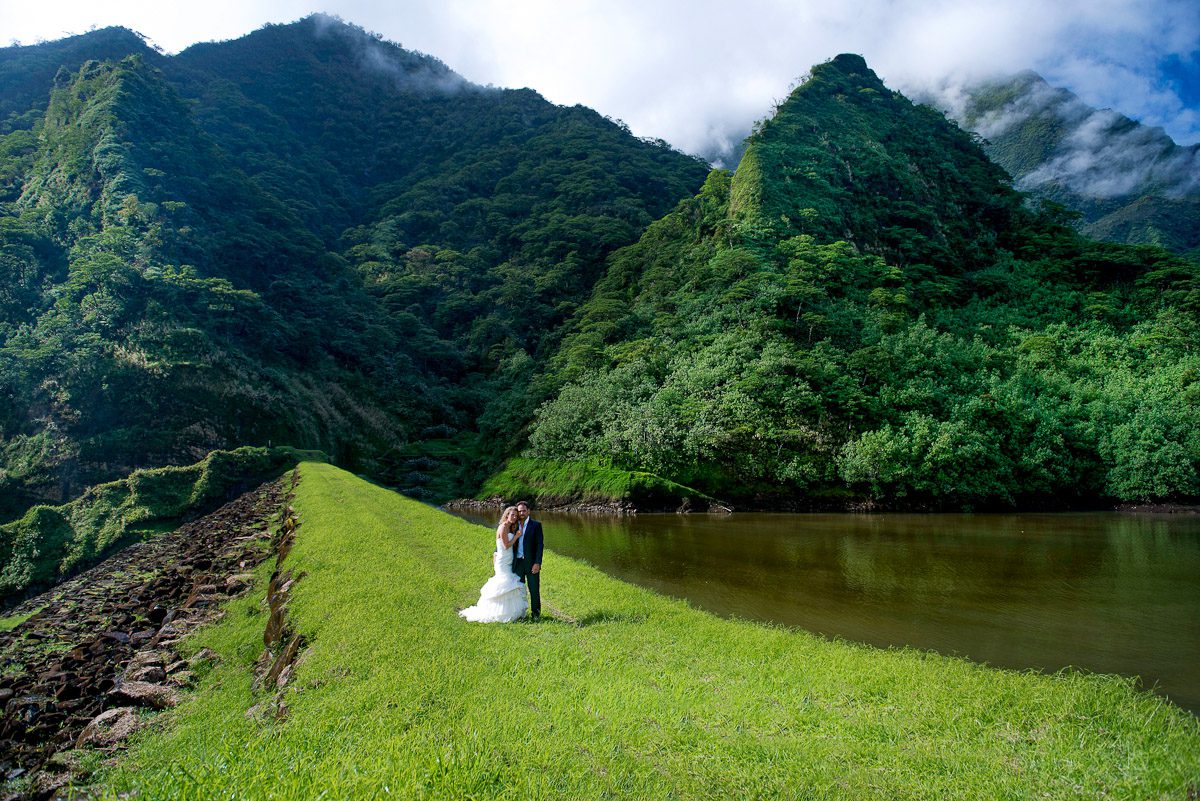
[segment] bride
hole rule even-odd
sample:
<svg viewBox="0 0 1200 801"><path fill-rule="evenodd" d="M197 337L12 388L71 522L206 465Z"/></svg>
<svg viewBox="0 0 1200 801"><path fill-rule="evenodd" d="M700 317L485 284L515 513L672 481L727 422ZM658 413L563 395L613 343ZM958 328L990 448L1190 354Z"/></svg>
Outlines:
<svg viewBox="0 0 1200 801"><path fill-rule="evenodd" d="M528 603L524 586L512 570L514 556L512 547L519 534L519 525L516 507L511 505L504 510L496 532L496 549L493 560L495 574L481 587L479 603L458 613L466 620L476 622L511 622L525 615Z"/></svg>

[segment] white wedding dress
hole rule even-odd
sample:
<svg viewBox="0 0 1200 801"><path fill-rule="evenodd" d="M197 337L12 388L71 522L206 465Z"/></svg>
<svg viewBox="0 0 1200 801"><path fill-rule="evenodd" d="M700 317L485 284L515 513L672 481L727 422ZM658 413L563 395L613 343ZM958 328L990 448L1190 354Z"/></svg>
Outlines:
<svg viewBox="0 0 1200 801"><path fill-rule="evenodd" d="M521 583L512 570L515 546L504 548L498 534L496 541L496 551L493 558L494 574L481 588L479 602L473 606L462 610L458 613L469 622L511 622L524 616L527 610L528 602L525 585Z"/></svg>

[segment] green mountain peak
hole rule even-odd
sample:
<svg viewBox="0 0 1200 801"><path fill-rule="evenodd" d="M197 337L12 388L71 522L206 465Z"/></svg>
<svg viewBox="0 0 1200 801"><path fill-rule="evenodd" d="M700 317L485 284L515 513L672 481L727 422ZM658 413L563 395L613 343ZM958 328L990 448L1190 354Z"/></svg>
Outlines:
<svg viewBox="0 0 1200 801"><path fill-rule="evenodd" d="M1051 215L1030 208L973 137L935 111L886 88L858 56L843 56L821 65L752 133L736 173L713 172L699 195L650 227L637 244L616 253L566 338L551 371L567 383L536 413L528 456L545 461L536 469L523 461L524 480L565 460L594 460L606 469L638 470L737 504L837 508L864 496L889 504L939 508L1196 494L1199 452L1184 420L1196 421L1195 372L1187 372L1198 296L1196 266L1154 248L1134 249L1088 242ZM1118 387L1153 387L1155 416L1133 416L1144 396ZM1157 360L1131 355L1154 340ZM546 485L545 494L564 494L561 486Z"/></svg>
<svg viewBox="0 0 1200 801"><path fill-rule="evenodd" d="M585 297L611 250L634 241L646 225L700 185L706 166L660 144L642 141L592 110L554 106L533 92L474 88L442 64L328 17L316 16L229 42L203 44L169 58L152 51L58 63L35 98L0 131L0 395L11 401L0 406L0 517L18 514L35 501L66 501L79 489L140 466L188 461L221 445L305 443L424 497L443 497L475 460L442 459L433 470L421 442L452 439L454 452L469 451L486 419L493 437L514 437L535 395L498 402L528 363L553 349L557 330ZM68 51L56 45L10 53L14 74ZM74 41L70 54L95 54Z"/></svg>
<svg viewBox="0 0 1200 801"><path fill-rule="evenodd" d="M317 16L167 57L153 51L90 59L80 44L6 53L8 74L44 75L45 87L0 129L0 398L0 517L18 515L34 502L64 502L86 486L152 464L192 462L213 448L284 444L326 451L335 462L430 500L468 493L526 448L520 480L543 475L569 483L590 465L651 487L687 487L705 497L775 504L790 498L875 498L928 505L1042 502L1064 486L1076 497L1163 498L1196 491L1194 447L1177 432L1196 430L1185 356L1196 310L1194 268L1159 251L1096 246L1029 208L969 133L886 87L858 55L822 63L752 135L737 173L717 171L583 108L553 106L534 92L473 88L440 63L327 17ZM1129 428L1131 394L1098 387L1091 343L1102 343L1103 363L1129 364L1123 381L1158 388L1156 414ZM1146 347L1156 356L1133 361L1125 351ZM80 61L44 65L67 52Z"/></svg>
<svg viewBox="0 0 1200 801"><path fill-rule="evenodd" d="M807 234L821 241L846 240L864 252L876 254L898 263L926 263L955 272L988 256L997 230L1009 225L1021 202L1002 170L993 165L972 138L931 108L917 105L885 86L859 55L842 55L813 68L811 74L750 137L732 184L731 212L746 230L769 231L773 238Z"/></svg>

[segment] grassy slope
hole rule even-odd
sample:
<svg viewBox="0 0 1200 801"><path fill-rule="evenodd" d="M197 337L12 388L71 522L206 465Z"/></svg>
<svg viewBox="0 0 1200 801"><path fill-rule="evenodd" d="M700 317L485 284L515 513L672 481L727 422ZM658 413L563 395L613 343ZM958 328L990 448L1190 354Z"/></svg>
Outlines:
<svg viewBox="0 0 1200 801"><path fill-rule="evenodd" d="M102 775L112 793L136 787L150 798L600 798L604 797L965 798L1181 798L1200 774L1200 724L1189 715L1114 678L1070 674L1053 677L1000 671L930 654L859 647L787 630L721 619L607 577L592 567L549 553L545 562L544 601L579 622L497 625L464 624L454 611L475 601L478 587L490 572L490 533L324 465L304 464L295 507L303 524L287 565L308 572L293 591L292 618L313 643L287 695L292 717L281 724L249 720L249 667L261 649L261 593L235 603L224 622L194 639L225 655L190 703L160 719L167 725L141 738L117 769Z"/></svg>

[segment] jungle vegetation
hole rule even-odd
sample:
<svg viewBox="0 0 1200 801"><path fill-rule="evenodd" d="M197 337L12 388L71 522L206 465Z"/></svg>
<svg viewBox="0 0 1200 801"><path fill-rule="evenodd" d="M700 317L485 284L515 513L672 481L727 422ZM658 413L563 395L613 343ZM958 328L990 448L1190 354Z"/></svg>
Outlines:
<svg viewBox="0 0 1200 801"><path fill-rule="evenodd" d="M1200 372L1196 318L1200 303L1196 263L1158 248L1094 242L1074 232L1061 208L1029 201L985 155L978 140L935 111L887 89L857 55L819 64L752 134L736 172L717 170L583 107L556 107L532 91L474 86L439 62L319 14L165 57L128 30L108 29L40 46L0 48L0 523L38 504L60 504L138 468L195 463L216 448L287 446L324 451L334 463L429 501L475 493L519 456L522 477L637 476L638 487L683 487L698 496L762 507L876 505L928 508L1051 506L1192 498L1200 494ZM589 492L612 481L579 479Z"/></svg>

